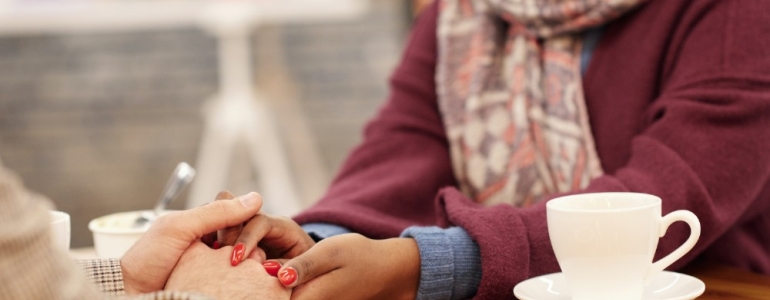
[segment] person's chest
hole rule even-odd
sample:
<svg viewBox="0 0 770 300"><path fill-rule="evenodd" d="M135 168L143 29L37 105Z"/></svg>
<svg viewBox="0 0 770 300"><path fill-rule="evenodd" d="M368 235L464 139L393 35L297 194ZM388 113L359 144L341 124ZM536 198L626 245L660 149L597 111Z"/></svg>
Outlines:
<svg viewBox="0 0 770 300"><path fill-rule="evenodd" d="M628 163L631 153L632 138L643 133L656 117L652 105L661 97L668 79L676 64L678 49L687 37L681 34L690 21L681 17L701 8L694 8L688 1L680 0L652 1L641 8L620 19L605 25L598 44L593 52L583 79L583 84L590 124L604 172L611 174Z"/></svg>

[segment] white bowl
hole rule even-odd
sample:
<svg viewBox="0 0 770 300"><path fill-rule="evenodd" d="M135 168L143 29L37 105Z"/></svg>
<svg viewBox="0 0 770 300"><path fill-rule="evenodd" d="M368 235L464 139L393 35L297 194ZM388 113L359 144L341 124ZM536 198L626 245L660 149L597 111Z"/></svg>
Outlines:
<svg viewBox="0 0 770 300"><path fill-rule="evenodd" d="M121 258L125 253L142 235L149 228L149 224L139 228L133 228L134 221L145 211L131 211L129 212L122 212L108 215L97 218L89 222L89 230L93 233L94 245L96 253L99 258ZM170 212L166 210L164 213Z"/></svg>

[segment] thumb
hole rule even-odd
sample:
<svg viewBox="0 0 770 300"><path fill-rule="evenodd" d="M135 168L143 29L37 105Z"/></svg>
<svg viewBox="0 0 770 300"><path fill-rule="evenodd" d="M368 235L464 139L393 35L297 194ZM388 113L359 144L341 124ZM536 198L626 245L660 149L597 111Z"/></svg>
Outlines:
<svg viewBox="0 0 770 300"><path fill-rule="evenodd" d="M288 288L292 288L339 268L343 265L339 257L344 257L340 252L345 250L339 248L338 244L331 244L321 242L312 247L302 254L285 262L278 273L277 276L281 284Z"/></svg>
<svg viewBox="0 0 770 300"><path fill-rule="evenodd" d="M261 208L262 204L262 198L257 192L252 192L234 199L214 201L206 205L187 210L166 215L168 223L172 226L184 230L194 238L199 238L206 234L222 229L240 224L248 220L257 214Z"/></svg>

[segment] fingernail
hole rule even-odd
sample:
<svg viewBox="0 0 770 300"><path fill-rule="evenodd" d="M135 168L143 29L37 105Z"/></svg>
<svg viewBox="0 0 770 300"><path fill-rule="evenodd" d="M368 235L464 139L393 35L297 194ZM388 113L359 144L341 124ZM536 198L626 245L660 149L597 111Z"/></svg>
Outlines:
<svg viewBox="0 0 770 300"><path fill-rule="evenodd" d="M212 245L212 248L215 249L215 250L220 248L221 246L218 241L214 241Z"/></svg>
<svg viewBox="0 0 770 300"><path fill-rule="evenodd" d="M257 203L257 193L255 192L251 192L247 194L239 197L238 199L243 206L247 208L249 208L254 207Z"/></svg>
<svg viewBox="0 0 770 300"><path fill-rule="evenodd" d="M288 286L294 283L297 279L297 273L295 269L291 267L288 267L280 272L278 276L278 278L282 285L287 286Z"/></svg>
<svg viewBox="0 0 770 300"><path fill-rule="evenodd" d="M268 274L275 277L280 269L281 267L280 263L279 263L275 261L266 261L262 264Z"/></svg>
<svg viewBox="0 0 770 300"><path fill-rule="evenodd" d="M242 260L244 256L245 252L245 246L243 243L239 243L234 246L234 247L231 258L231 265L233 266L237 266Z"/></svg>

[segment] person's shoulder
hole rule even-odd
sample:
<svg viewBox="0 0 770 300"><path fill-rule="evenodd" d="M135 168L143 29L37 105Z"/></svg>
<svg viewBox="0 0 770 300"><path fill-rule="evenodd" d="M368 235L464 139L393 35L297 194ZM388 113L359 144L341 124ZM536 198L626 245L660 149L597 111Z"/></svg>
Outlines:
<svg viewBox="0 0 770 300"><path fill-rule="evenodd" d="M415 18L413 26L413 30L417 30L423 28L428 30L435 31L436 29L438 20L440 3L443 0L434 0L418 12Z"/></svg>

